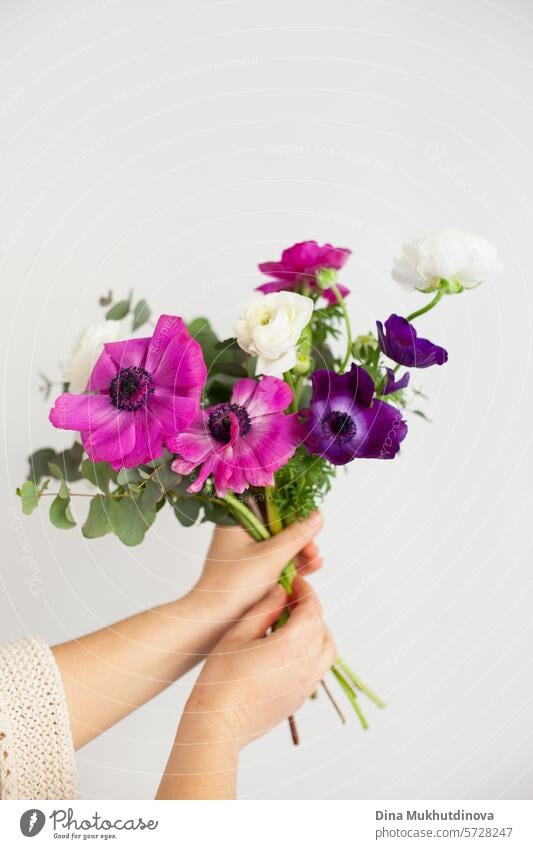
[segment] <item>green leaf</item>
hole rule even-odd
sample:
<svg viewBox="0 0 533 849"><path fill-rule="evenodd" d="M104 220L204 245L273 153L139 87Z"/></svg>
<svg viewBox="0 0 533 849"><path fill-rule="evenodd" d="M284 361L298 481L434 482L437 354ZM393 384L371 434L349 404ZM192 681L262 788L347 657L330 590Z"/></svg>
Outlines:
<svg viewBox="0 0 533 849"><path fill-rule="evenodd" d="M169 465L163 463L152 475L152 480L156 482L165 493L175 490L182 483L182 476L172 471Z"/></svg>
<svg viewBox="0 0 533 849"><path fill-rule="evenodd" d="M431 418L427 416L425 412L419 409L410 409L409 412L414 414L426 421L427 422L431 424L432 420Z"/></svg>
<svg viewBox="0 0 533 849"><path fill-rule="evenodd" d="M29 515L38 507L39 501L38 489L32 481L25 481L21 488L17 489L17 494L21 497L22 507L22 511L25 515Z"/></svg>
<svg viewBox="0 0 533 849"><path fill-rule="evenodd" d="M118 473L117 478L117 483L123 486L128 486L137 484L142 481L142 476L137 469L133 468L131 469L121 468Z"/></svg>
<svg viewBox="0 0 533 849"><path fill-rule="evenodd" d="M125 545L132 546L140 544L143 540L146 532L153 523L156 516L156 504L163 496L158 485L149 480L139 494L132 495L114 500L111 512L111 520L114 532Z"/></svg>
<svg viewBox="0 0 533 849"><path fill-rule="evenodd" d="M107 462L100 462L96 463L89 459L85 459L81 466L81 470L82 476L100 489L105 493L109 493L109 484L117 479L117 474Z"/></svg>
<svg viewBox="0 0 533 849"><path fill-rule="evenodd" d="M133 312L132 330L134 331L140 327L148 321L151 315L151 311L145 299L141 299L136 305Z"/></svg>
<svg viewBox="0 0 533 849"><path fill-rule="evenodd" d="M59 480L62 476L66 481L71 482L78 480L82 477L80 469L81 460L83 455L83 448L80 443L75 442L72 447L62 452L57 452L51 448L46 448L40 449L33 453L29 458L29 469L28 480L32 480L35 484L39 484L40 479L49 475L49 463L51 462L61 470L61 474L54 474Z"/></svg>
<svg viewBox="0 0 533 849"><path fill-rule="evenodd" d="M236 377L245 377L247 373L245 366L246 354L240 348L234 338L220 342L206 318L198 317L188 324L189 332L194 339L200 343L208 371L208 380L219 374Z"/></svg>
<svg viewBox="0 0 533 849"><path fill-rule="evenodd" d="M108 310L105 316L106 320L113 320L117 321L122 319L126 317L130 310L130 299L127 300L123 300L116 303Z"/></svg>
<svg viewBox="0 0 533 849"><path fill-rule="evenodd" d="M54 526L60 529L68 529L73 528L76 524L72 516L70 509L70 497L65 498L60 495L58 495L53 501L50 507L50 520ZM63 481L63 486L66 486Z"/></svg>
<svg viewBox="0 0 533 849"><path fill-rule="evenodd" d="M174 505L174 513L179 522L185 527L190 527L197 521L201 506L201 502L199 499L191 497L180 497Z"/></svg>
<svg viewBox="0 0 533 849"><path fill-rule="evenodd" d="M58 493L58 497L64 500L70 500L70 493L68 488L64 480L63 475L60 468L54 463L49 463L50 473L56 478L60 480L59 490Z"/></svg>
<svg viewBox="0 0 533 849"><path fill-rule="evenodd" d="M113 527L111 518L114 506L113 500L102 495L98 495L91 499L89 511L87 518L82 528L82 533L84 537L91 539L101 537L113 531Z"/></svg>

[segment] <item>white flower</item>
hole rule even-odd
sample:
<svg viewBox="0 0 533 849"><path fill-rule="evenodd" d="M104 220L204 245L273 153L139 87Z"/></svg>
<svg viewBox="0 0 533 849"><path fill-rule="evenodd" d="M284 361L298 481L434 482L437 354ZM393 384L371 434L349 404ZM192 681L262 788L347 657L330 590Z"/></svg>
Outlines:
<svg viewBox="0 0 533 849"><path fill-rule="evenodd" d="M71 347L63 362L63 380L69 383L69 391L76 394L84 391L92 370L102 350L105 342L119 341L134 337L129 321L118 321L108 320L91 325L81 332Z"/></svg>
<svg viewBox="0 0 533 849"><path fill-rule="evenodd" d="M447 289L450 292L458 292L464 289L472 288L493 277L502 267L497 255L497 249L483 238L463 231L449 229L433 235L420 237L402 246L402 255L394 260L392 275L394 279L409 288L424 291L431 291L439 289L441 280L446 280L450 284Z"/></svg>
<svg viewBox="0 0 533 849"><path fill-rule="evenodd" d="M258 357L256 370L258 374L280 376L296 364L297 354L297 346L301 333L311 319L314 305L312 299L292 292L282 291L260 296L249 303L235 327L235 336L240 347L247 352Z"/></svg>

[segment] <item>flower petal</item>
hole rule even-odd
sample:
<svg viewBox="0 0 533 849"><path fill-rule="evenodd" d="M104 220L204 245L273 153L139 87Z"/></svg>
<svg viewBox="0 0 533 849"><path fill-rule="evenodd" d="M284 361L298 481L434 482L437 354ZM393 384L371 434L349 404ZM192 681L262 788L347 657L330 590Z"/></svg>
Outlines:
<svg viewBox="0 0 533 849"><path fill-rule="evenodd" d="M283 380L269 376L264 376L260 381L244 378L236 382L233 389L232 402L246 407L248 412L251 417L264 415L269 413L282 412L289 406L293 398L292 390ZM256 384L253 388L251 384Z"/></svg>
<svg viewBox="0 0 533 849"><path fill-rule="evenodd" d="M97 428L113 418L118 412L110 403L107 396L92 394L75 395L67 392L57 398L54 405L49 414L49 419L54 426L61 429L81 431Z"/></svg>
<svg viewBox="0 0 533 849"><path fill-rule="evenodd" d="M199 396L207 374L201 347L198 342L191 338L184 322L180 317L169 315L161 315L158 321L150 343L146 359L146 369L152 374L155 384L172 389L179 394L192 394L183 390L194 389L195 393Z"/></svg>
<svg viewBox="0 0 533 849"><path fill-rule="evenodd" d="M201 411L191 426L185 432L178 434L175 438L167 439L167 447L173 452L177 454L188 463L193 463L196 465L203 461L214 449L214 441L211 436L208 427L208 411Z"/></svg>
<svg viewBox="0 0 533 849"><path fill-rule="evenodd" d="M155 393L149 397L148 406L153 415L160 421L164 435L166 441L174 437L189 426L199 411L199 399L176 395L165 389L156 388Z"/></svg>
<svg viewBox="0 0 533 849"><path fill-rule="evenodd" d="M327 300L329 304L337 304L337 299L335 294L330 287L329 289L322 290L321 295ZM337 284L337 287L342 297L345 298L350 294L350 289L340 284Z"/></svg>
<svg viewBox="0 0 533 849"><path fill-rule="evenodd" d="M82 443L88 456L95 462L107 461L113 464L118 461L117 469L122 465L120 461L123 456L128 454L133 449L135 442L135 428L134 415L130 412L119 411L108 402L109 413L105 421L101 421L99 427L92 426L89 430L81 432Z"/></svg>
<svg viewBox="0 0 533 849"><path fill-rule="evenodd" d="M161 424L157 418L152 415L149 407L141 407L133 414L134 422L134 437L133 444L129 452L125 450L121 451L116 460L111 463L115 468L133 468L143 463L150 462L162 456L163 452L163 432ZM120 446L125 449L124 445Z"/></svg>
<svg viewBox="0 0 533 849"><path fill-rule="evenodd" d="M107 353L120 369L136 366L144 367L145 358L150 340L149 336L146 338L138 338L115 342L105 343L104 349Z"/></svg>
<svg viewBox="0 0 533 849"><path fill-rule="evenodd" d="M111 357L109 353L104 349L100 355L90 375L87 387L87 391L97 391L95 390L107 391L112 381L117 374L119 370L115 362Z"/></svg>

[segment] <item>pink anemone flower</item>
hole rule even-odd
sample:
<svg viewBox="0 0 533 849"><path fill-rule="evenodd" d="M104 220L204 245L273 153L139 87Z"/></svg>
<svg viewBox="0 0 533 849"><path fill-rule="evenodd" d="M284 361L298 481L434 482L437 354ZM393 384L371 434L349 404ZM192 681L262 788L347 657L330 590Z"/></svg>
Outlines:
<svg viewBox="0 0 533 849"><path fill-rule="evenodd" d="M284 411L292 401L292 391L285 381L266 375L260 381L246 377L236 382L230 402L218 404L202 411L188 430L171 441L170 449L179 455L172 464L172 469L180 474L190 474L195 468L200 467L197 478L189 488L190 493L200 491L209 475L213 474L216 493L223 497L229 489L240 494L249 486L265 486L274 484L274 472L286 463L294 452L301 438L301 429L296 414L284 415Z"/></svg>
<svg viewBox="0 0 533 849"><path fill-rule="evenodd" d="M163 446L188 426L197 414L207 372L201 347L190 335L182 319L176 316L162 315L159 319L152 337L106 343L92 371L84 394L77 395L66 392L57 399L48 417L56 428L79 431L86 454L95 462L108 461L114 469L134 467L162 456Z"/></svg>
<svg viewBox="0 0 533 849"><path fill-rule="evenodd" d="M343 267L351 254L350 249L335 247L329 244L321 246L314 240L297 243L283 251L280 261L270 261L259 264L259 271L275 279L256 287L264 293L276 292L282 290L294 290L301 291L302 287L307 287L312 290L319 291L329 303L337 303L335 293L330 289L322 289L318 282L318 275L320 271L325 269L337 271ZM351 290L337 283L340 294L345 298Z"/></svg>

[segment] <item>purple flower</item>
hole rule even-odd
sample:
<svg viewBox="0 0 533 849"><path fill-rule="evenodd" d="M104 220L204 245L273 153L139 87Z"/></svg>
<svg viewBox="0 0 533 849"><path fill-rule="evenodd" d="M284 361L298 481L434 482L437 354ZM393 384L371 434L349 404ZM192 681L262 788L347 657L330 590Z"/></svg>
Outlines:
<svg viewBox="0 0 533 849"><path fill-rule="evenodd" d="M321 455L335 465L343 465L356 458L393 459L407 433L407 426L398 410L386 403L373 397L375 388L373 380L363 368L353 364L350 371L342 375L326 370L315 371L312 376L313 392L310 406L306 413L307 436L304 441L310 453Z"/></svg>
<svg viewBox="0 0 533 849"><path fill-rule="evenodd" d="M284 415L284 411L292 401L292 391L285 381L266 375L260 381L248 378L237 381L234 386L231 401L219 404L202 411L187 431L171 441L170 449L179 455L172 464L172 469L180 474L187 474L201 466L197 478L189 488L190 493L200 491L209 475L213 473L216 492L223 497L229 489L240 494L249 486L265 486L274 484L274 472L286 463L294 452L300 440L301 430L296 414Z"/></svg>
<svg viewBox="0 0 533 849"><path fill-rule="evenodd" d="M84 450L94 462L107 461L115 468L131 468L161 456L165 444L188 426L198 412L201 395L207 372L200 345L191 338L182 318L162 314L151 338L140 338L107 343L92 371L87 386L87 394L64 393L57 399L48 417L56 428L80 431Z"/></svg>
<svg viewBox="0 0 533 849"><path fill-rule="evenodd" d="M441 365L447 361L448 355L446 350L426 339L418 337L415 327L404 318L393 314L385 321L385 331L381 322L377 321L377 330L380 348L385 355L396 362L408 367L426 368L436 364Z"/></svg>
<svg viewBox="0 0 533 849"><path fill-rule="evenodd" d="M319 247L316 241L304 241L284 250L280 261L272 261L259 264L259 270L274 279L256 288L264 293L275 292L282 290L300 290L304 286L317 290L331 303L336 303L335 294L329 289L322 289L318 284L318 274L321 269L340 270L344 265L351 254L350 249L333 247L329 243ZM337 283L340 292L343 297L347 296L350 290Z"/></svg>
<svg viewBox="0 0 533 849"><path fill-rule="evenodd" d="M401 390L407 387L410 381L410 372L405 372L403 376L397 380L394 370L390 368L386 368L386 378L384 386L380 393L382 395L387 395Z"/></svg>

